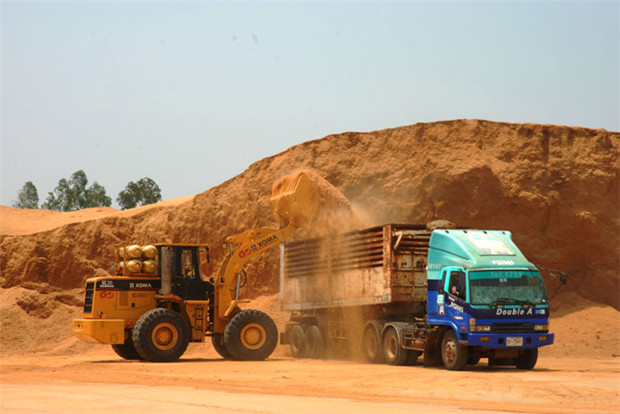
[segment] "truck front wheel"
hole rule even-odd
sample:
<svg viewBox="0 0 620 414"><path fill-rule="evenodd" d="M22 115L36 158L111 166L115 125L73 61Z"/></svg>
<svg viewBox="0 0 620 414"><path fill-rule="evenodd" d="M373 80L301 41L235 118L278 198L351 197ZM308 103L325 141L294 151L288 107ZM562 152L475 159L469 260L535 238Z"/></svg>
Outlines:
<svg viewBox="0 0 620 414"><path fill-rule="evenodd" d="M263 360L270 356L276 347L278 340L278 334L276 325L269 315L261 311L253 309L247 309L238 313L230 320L225 329L224 336L224 341L226 348L233 358L239 360Z"/></svg>
<svg viewBox="0 0 620 414"><path fill-rule="evenodd" d="M183 354L187 348L189 342L190 336L189 328L187 323L180 314L172 310L164 308L155 308L148 311L139 318L134 327L132 336L133 342L137 352L144 360L152 362L170 362L178 360Z"/></svg>
<svg viewBox="0 0 620 414"><path fill-rule="evenodd" d="M454 331L452 330L447 330L443 337L441 348L441 354L444 366L450 370L462 370L467 363L468 359L468 349L465 347L460 345Z"/></svg>
<svg viewBox="0 0 620 414"><path fill-rule="evenodd" d="M526 349L522 351L519 356L514 359L515 365L518 369L522 369L529 370L533 369L536 364L538 355L538 348L533 348L531 349Z"/></svg>

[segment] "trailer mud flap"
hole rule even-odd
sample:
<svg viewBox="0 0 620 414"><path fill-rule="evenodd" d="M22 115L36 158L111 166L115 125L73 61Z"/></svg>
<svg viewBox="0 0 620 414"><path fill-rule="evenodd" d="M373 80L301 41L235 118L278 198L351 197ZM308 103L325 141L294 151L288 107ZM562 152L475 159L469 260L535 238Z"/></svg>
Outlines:
<svg viewBox="0 0 620 414"><path fill-rule="evenodd" d="M430 333L426 341L423 358L423 366L428 367L438 366L442 365L442 360L439 343L440 337L439 333Z"/></svg>

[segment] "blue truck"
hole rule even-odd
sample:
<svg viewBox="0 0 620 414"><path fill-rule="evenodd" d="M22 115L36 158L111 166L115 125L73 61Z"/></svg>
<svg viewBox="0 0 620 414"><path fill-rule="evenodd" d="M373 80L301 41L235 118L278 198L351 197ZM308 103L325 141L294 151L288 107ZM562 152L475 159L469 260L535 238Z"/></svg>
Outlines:
<svg viewBox="0 0 620 414"><path fill-rule="evenodd" d="M545 285L537 267L528 261L513 242L510 231L443 228L406 224L388 224L325 237L291 242L281 245L280 274L280 290L282 309L292 313L280 342L289 344L292 355L299 358L339 357L357 353L370 362L398 365L415 364L421 354L425 366L443 365L449 370L460 370L487 357L489 365L513 365L520 369L533 369L537 361L539 347L553 344L554 336L548 329L549 307Z"/></svg>

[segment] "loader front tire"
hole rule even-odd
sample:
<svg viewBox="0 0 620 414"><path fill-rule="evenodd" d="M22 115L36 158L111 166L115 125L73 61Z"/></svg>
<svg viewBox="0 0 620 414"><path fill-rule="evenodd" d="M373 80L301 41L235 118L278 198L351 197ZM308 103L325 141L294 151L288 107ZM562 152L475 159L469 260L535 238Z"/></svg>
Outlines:
<svg viewBox="0 0 620 414"><path fill-rule="evenodd" d="M155 308L148 311L139 318L135 325L132 336L133 342L137 352L144 360L152 362L170 362L178 360L183 354L187 348L190 338L189 326L180 314L172 310L164 308Z"/></svg>
<svg viewBox="0 0 620 414"><path fill-rule="evenodd" d="M137 360L141 359L141 357L136 350L133 342L131 332L123 344L119 344L111 345L114 352L122 358L128 360Z"/></svg>
<svg viewBox="0 0 620 414"><path fill-rule="evenodd" d="M274 350L278 342L278 333L276 325L269 315L261 311L253 309L247 309L238 313L230 320L225 329L224 336L224 343L227 349L230 353L233 359L242 360L263 360L269 357Z"/></svg>

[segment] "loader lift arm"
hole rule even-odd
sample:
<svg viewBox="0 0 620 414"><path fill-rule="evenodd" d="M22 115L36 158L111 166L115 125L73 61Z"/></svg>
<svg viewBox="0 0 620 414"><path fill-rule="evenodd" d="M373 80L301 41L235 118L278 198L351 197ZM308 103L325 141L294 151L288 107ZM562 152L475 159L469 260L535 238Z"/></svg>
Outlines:
<svg viewBox="0 0 620 414"><path fill-rule="evenodd" d="M215 295L214 332L223 332L231 315L239 311L238 305L247 301L239 298L239 290L241 286L242 266L250 260L272 247L278 246L280 242L289 238L296 229L290 225L283 229L263 228L252 229L233 236L229 236L226 240L229 247L228 255L220 269L218 278L215 284L215 288L218 293Z"/></svg>
<svg viewBox="0 0 620 414"><path fill-rule="evenodd" d="M317 173L311 170L302 170L284 177L274 183L270 199L272 213L280 225L279 229L265 227L252 229L226 238L229 249L226 259L222 264L215 279L214 332L218 333L223 332L230 318L240 311L239 304L247 302L239 298L239 289L241 285L242 271L242 266L250 260L273 247L277 246L291 237L298 228L312 225L314 221L322 210L333 210L337 209L350 211L351 207L345 196Z"/></svg>

